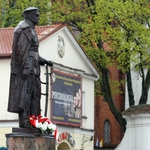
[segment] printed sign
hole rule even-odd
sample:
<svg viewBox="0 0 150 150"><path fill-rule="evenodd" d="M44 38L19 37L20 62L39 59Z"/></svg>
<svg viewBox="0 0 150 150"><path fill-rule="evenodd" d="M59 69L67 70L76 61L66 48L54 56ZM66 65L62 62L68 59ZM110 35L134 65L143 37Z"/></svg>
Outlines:
<svg viewBox="0 0 150 150"><path fill-rule="evenodd" d="M56 123L66 124L70 125L79 126L81 125L81 107L82 101L81 82L81 77L64 73L59 71L53 70L53 76L52 74L53 81L52 88L52 92L51 97L52 95L51 108L51 120Z"/></svg>
<svg viewBox="0 0 150 150"><path fill-rule="evenodd" d="M61 142L66 139L70 144L73 148L75 145L75 141L71 135L71 134L67 132L62 132L64 133L59 134L58 141Z"/></svg>

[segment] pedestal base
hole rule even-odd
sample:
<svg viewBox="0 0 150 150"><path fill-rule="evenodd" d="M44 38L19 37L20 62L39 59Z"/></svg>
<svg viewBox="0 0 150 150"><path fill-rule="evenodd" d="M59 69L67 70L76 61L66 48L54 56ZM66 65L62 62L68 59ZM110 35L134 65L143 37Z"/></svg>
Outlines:
<svg viewBox="0 0 150 150"><path fill-rule="evenodd" d="M148 104L140 104L142 105L132 106L126 110L122 113L124 118L127 120L127 128L123 138L120 144L114 149L117 150L150 150L150 105Z"/></svg>
<svg viewBox="0 0 150 150"><path fill-rule="evenodd" d="M6 134L6 143L8 150L55 150L55 140L53 136L49 134L41 134L39 129L25 128L13 128L12 133L10 134Z"/></svg>

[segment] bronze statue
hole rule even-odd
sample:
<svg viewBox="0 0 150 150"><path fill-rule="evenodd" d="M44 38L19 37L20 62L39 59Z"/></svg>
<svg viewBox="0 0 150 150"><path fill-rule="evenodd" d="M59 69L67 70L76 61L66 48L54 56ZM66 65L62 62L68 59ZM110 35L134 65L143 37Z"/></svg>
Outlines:
<svg viewBox="0 0 150 150"><path fill-rule="evenodd" d="M39 44L37 35L35 29L35 25L37 25L39 21L39 12L38 8L34 7L30 7L24 10L24 20L19 23L15 29L14 33L12 50L11 65L10 87L9 94L8 111L11 112L18 113L19 115L19 126L22 127L26 127L26 121L30 115L36 115L36 116L40 115L40 104L41 92L40 71L40 65L44 65L46 64L53 67L53 63L50 61L48 61L39 56L38 50Z"/></svg>

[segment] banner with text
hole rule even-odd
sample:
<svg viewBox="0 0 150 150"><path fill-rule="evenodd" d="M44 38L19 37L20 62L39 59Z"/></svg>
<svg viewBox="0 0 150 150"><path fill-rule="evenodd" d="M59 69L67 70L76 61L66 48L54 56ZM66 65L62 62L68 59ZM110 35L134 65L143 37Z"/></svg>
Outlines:
<svg viewBox="0 0 150 150"><path fill-rule="evenodd" d="M67 124L69 125L80 126L81 124L82 102L81 80L81 77L79 76L72 75L65 73L59 71L53 70L52 81L53 81L52 86L52 93L51 98L52 96L51 107L51 120L56 123Z"/></svg>

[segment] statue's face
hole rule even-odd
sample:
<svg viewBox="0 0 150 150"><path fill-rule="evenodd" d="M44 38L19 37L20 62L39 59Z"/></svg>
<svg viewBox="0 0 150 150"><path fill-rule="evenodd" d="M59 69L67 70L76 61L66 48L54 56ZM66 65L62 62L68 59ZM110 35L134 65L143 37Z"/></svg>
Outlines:
<svg viewBox="0 0 150 150"><path fill-rule="evenodd" d="M39 15L38 11L36 12L31 14L30 17L30 21L35 25L37 25L39 22Z"/></svg>

